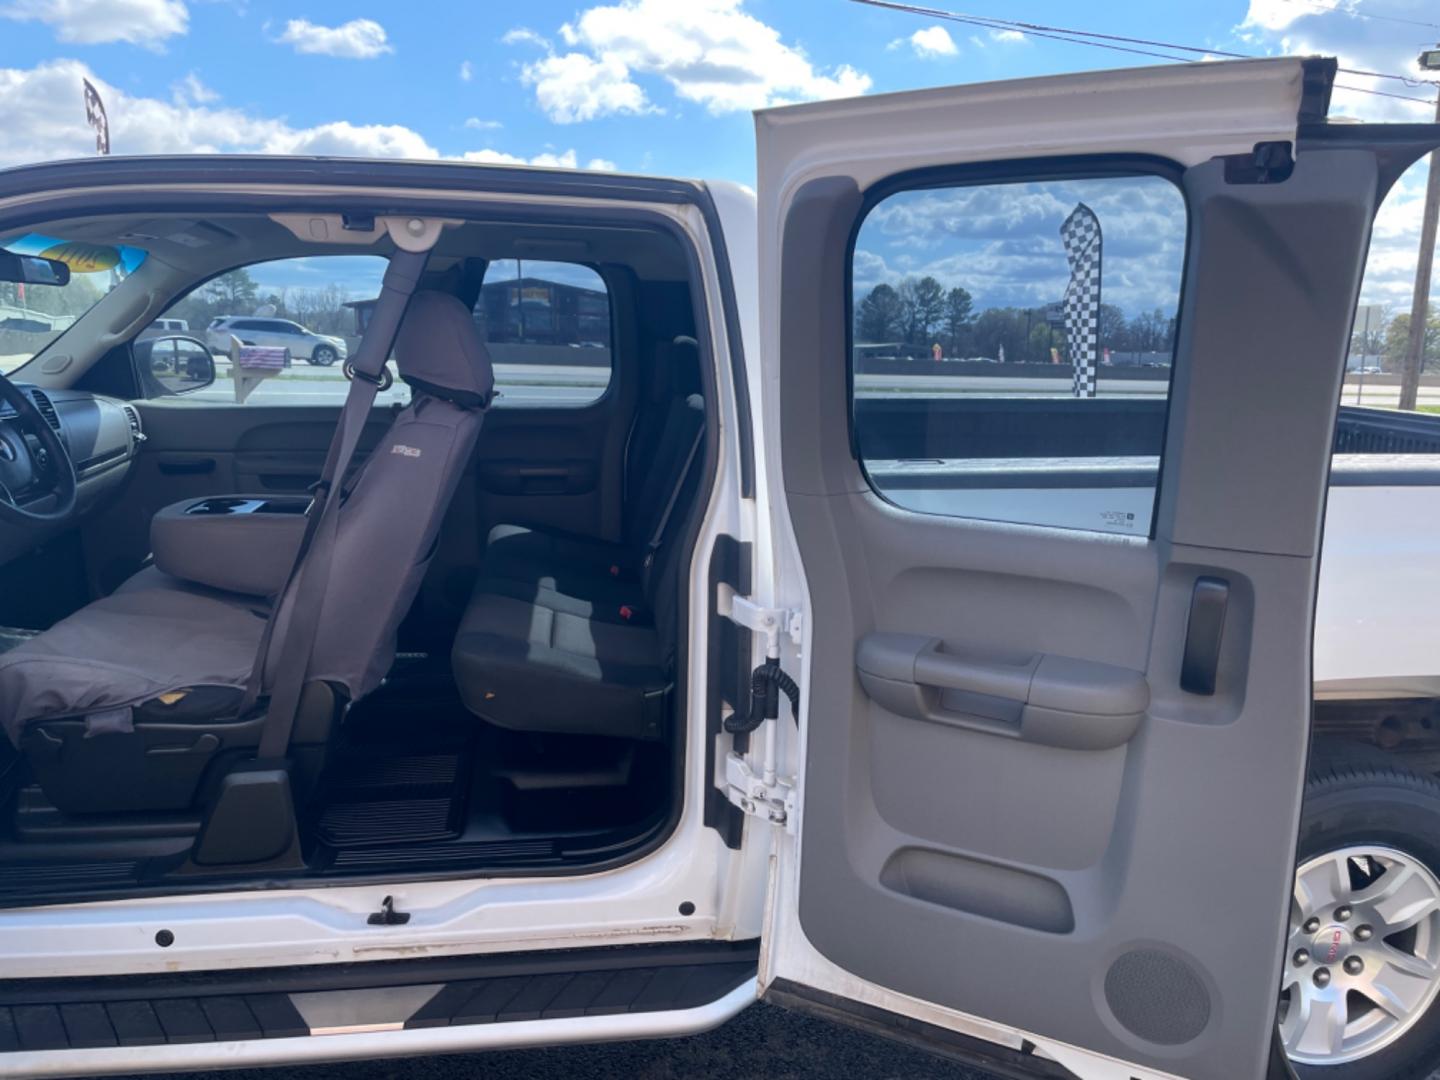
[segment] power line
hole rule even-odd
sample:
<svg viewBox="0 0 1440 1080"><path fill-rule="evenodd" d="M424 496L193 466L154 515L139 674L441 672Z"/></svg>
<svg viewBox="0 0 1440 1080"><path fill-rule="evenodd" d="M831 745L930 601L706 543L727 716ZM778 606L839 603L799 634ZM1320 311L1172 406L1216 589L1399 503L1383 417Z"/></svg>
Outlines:
<svg viewBox="0 0 1440 1080"><path fill-rule="evenodd" d="M1036 37L1172 61L1197 62L1192 57L1174 54L1185 53L1240 59L1256 59L1253 55L1134 37L995 18L928 7L892 0L852 0L858 3L994 30L1005 30ZM1339 68L1342 73L1398 81L1410 86L1429 81L1361 69ZM1354 86L1336 85L1340 89L1426 104L1429 99ZM1153 51L1158 49L1171 50L1167 52Z"/></svg>

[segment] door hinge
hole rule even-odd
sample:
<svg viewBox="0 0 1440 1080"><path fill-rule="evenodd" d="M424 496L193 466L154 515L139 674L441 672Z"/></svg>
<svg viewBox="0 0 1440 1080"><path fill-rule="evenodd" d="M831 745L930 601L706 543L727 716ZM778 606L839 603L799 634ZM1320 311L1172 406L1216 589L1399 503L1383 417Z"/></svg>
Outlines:
<svg viewBox="0 0 1440 1080"><path fill-rule="evenodd" d="M787 636L796 647L800 646L802 639L802 613L797 609L788 609L764 607L747 598L736 593L732 586L721 582L717 599L717 614L766 637L766 656L778 656L780 636Z"/></svg>
<svg viewBox="0 0 1440 1080"><path fill-rule="evenodd" d="M754 772L744 757L733 751L727 754L725 762L726 797L746 814L785 828L787 832L794 832L796 792L793 778L776 776L768 780Z"/></svg>

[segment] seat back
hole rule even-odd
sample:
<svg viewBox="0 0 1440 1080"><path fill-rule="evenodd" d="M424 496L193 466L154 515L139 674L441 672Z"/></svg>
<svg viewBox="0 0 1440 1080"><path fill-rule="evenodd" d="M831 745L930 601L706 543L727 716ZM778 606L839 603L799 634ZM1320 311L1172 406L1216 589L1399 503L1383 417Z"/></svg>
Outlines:
<svg viewBox="0 0 1440 1080"><path fill-rule="evenodd" d="M412 402L400 411L349 490L342 493L334 537L327 543L319 541L306 557L310 567L323 567L327 575L307 679L340 684L354 700L373 690L393 663L397 630L415 597L437 542L439 529L460 478L471 456L494 387L489 357L469 311L455 296L422 290L413 296L395 341L394 358L401 376L413 389ZM278 618L275 639L282 642L293 596L287 591ZM267 686L279 659L272 654L266 672Z"/></svg>

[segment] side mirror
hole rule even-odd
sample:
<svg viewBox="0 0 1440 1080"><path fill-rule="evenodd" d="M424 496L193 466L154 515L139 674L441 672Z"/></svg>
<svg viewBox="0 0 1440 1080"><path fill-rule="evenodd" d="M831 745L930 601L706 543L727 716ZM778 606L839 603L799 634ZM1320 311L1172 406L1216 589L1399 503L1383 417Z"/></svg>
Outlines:
<svg viewBox="0 0 1440 1080"><path fill-rule="evenodd" d="M36 255L26 255L0 250L0 281L24 284L64 286L70 282L70 268L66 263Z"/></svg>
<svg viewBox="0 0 1440 1080"><path fill-rule="evenodd" d="M133 347L139 375L150 397L183 394L206 388L216 381L216 362L210 350L200 339L182 335L166 335L137 341Z"/></svg>

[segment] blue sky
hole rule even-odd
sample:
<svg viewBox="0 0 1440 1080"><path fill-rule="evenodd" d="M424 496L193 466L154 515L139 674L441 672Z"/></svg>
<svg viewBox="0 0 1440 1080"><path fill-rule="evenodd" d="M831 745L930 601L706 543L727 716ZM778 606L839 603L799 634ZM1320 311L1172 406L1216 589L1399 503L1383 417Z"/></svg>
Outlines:
<svg viewBox="0 0 1440 1080"><path fill-rule="evenodd" d="M78 82L83 75L99 85L111 112L113 152L247 151L470 158L754 181L753 132L749 109L789 101L1155 62L1084 46L993 32L838 0L534 0L528 3L330 3L302 0L0 0L0 166L88 153L94 144L85 126ZM1400 74L1412 72L1415 53L1440 33L1440 11L1430 0L1243 0L1166 5L1125 2L1080 7L1051 0L964 0L956 9L1259 55L1301 51L1339 54L1347 66ZM1414 266L1421 180L1412 174L1380 219L1368 290L1375 299L1399 303ZM1336 110L1373 119L1427 119L1424 105L1342 91ZM1348 75L1344 83L1424 97L1424 90Z"/></svg>

